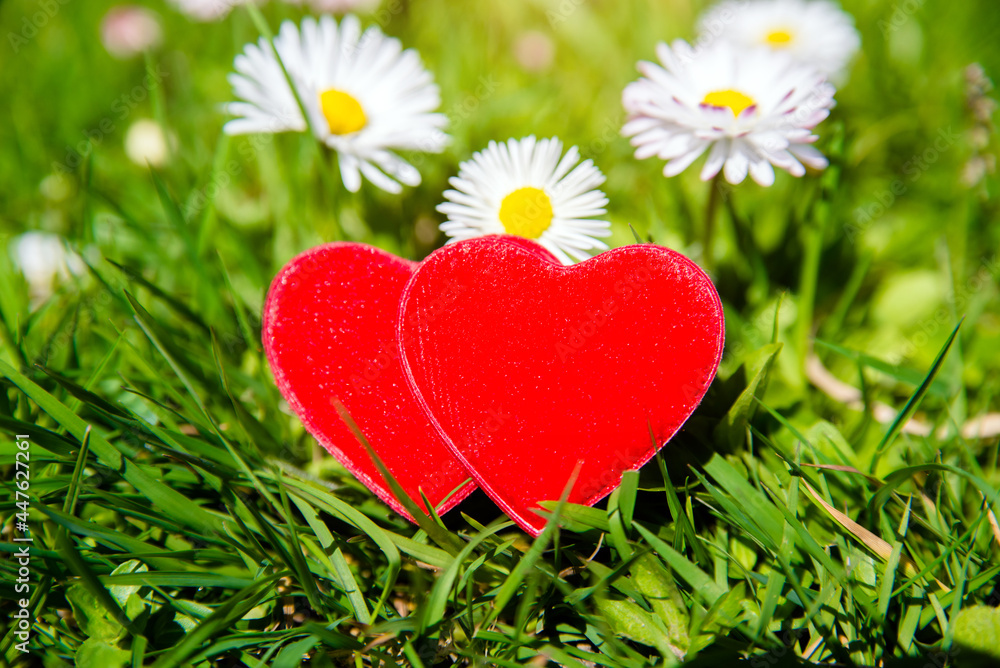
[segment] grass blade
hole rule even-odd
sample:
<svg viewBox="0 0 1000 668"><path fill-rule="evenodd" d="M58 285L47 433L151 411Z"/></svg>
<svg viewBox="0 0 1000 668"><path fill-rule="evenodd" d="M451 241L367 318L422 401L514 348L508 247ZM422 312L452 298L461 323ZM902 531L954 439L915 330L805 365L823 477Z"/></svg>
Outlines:
<svg viewBox="0 0 1000 668"><path fill-rule="evenodd" d="M877 466L881 457L892 444L902 428L909 420L930 388L957 336L962 324L961 320L956 326L947 340L940 350L932 365L931 369L893 422L874 452L869 469L873 475L877 475Z"/></svg>

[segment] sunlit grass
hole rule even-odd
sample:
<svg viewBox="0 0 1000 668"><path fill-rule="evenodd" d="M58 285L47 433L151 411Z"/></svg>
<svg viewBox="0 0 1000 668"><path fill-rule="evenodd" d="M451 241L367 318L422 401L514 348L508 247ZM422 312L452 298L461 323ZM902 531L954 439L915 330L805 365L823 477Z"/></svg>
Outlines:
<svg viewBox="0 0 1000 668"><path fill-rule="evenodd" d="M368 18L419 51L440 85L453 139L445 154L416 160L424 182L396 197L367 186L350 196L308 135L227 138L220 133L233 55L260 35L242 9L218 24L193 24L158 2L167 41L145 60L114 61L102 48L96 28L109 3L61 3L27 43L3 55L4 122L0 124L0 350L4 552L14 553L14 434L31 434L32 651L47 666L300 665L453 665L705 665L995 665L1000 539L996 435L979 439L973 419L998 410L1000 318L996 174L969 183L969 163L997 152L994 134L978 147L965 70L973 61L1000 77L1000 17L990 2L844 2L862 32L863 48L831 118L817 128L832 169L797 180L782 173L770 190L748 184L722 191L714 246L701 245L708 186L691 171L666 181L656 160L635 161L621 130L620 91L661 38L688 37L703 3L618 1L469 3L413 0ZM363 241L418 260L442 243L435 208L458 164L489 139L558 135L606 173L613 247L633 242L633 232L704 261L707 252L726 311L728 343L718 379L681 435L596 509L567 504L556 512L563 526L532 541L478 493L442 519L418 528L397 516L323 452L282 403L261 350L259 313L269 280L294 253L335 237ZM60 233L87 264L44 301L32 299L6 248L28 228ZM174 143L170 162L156 171L130 163L122 148L126 128L143 117L162 121ZM554 61L538 72L520 66L513 47L525 30L542 31L554 42ZM2 560L1 651L13 663L16 560ZM44 2L17 0L0 4L0 23L16 36ZM272 2L262 12L272 28L303 10ZM813 355L852 395L818 384Z"/></svg>

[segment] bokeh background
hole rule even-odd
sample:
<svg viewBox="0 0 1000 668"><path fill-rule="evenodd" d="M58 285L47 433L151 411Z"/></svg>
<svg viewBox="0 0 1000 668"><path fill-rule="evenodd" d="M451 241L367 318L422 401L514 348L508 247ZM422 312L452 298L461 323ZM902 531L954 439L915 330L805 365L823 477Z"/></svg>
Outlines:
<svg viewBox="0 0 1000 668"><path fill-rule="evenodd" d="M269 281L289 258L312 245L338 239L362 241L419 260L444 242L435 208L460 162L495 138L559 136L605 172L612 247L650 239L709 265L726 308L727 344L719 380L676 447L667 447L668 467L699 537L721 548L710 556L668 516L657 466L643 472L636 514L729 592L722 614L698 598L699 587L681 583L694 654L718 643L746 658L765 651L769 665L843 642L827 659L869 666L908 656L919 666L937 651L954 663L957 609L891 589L879 599L883 567L817 506L790 496L810 534L842 564L864 564L826 620L803 622L799 594L778 586L769 630L751 642L739 606L762 603L766 575L788 567L810 592L843 587L793 535L779 554L754 538L752 523L736 512L747 500L737 478L784 490L791 479L782 458L756 452L733 423L817 462L856 466L876 477L928 463L948 464L998 487L997 438L965 438L959 427L1000 407L1000 232L993 79L1000 77L1000 13L995 0L843 0L862 36L862 48L836 95L837 107L816 131L831 168L796 179L780 171L774 187L724 186L713 246L704 247L704 215L710 188L692 169L668 181L658 160L635 161L622 129L621 91L660 40L695 39L695 18L710 3L691 0L388 0L361 13L364 21L416 48L440 86L452 142L442 155L410 155L424 182L396 197L366 184L351 196L308 134L232 137L222 135L233 57L260 34L243 7L219 22L193 22L165 2L138 3L156 12L163 41L144 55L115 58L102 43L101 22L115 3L91 0L2 0L0 9L0 356L192 502L251 521L238 503L258 504L265 518L281 518L273 461L339 486L338 496L391 532L414 534L320 449L282 404L260 349L259 314ZM210 612L230 604L233 590L279 571L288 579L246 619L228 619L213 631L249 641L219 656L249 665L319 617L345 619L282 655L289 666L309 651L318 665L376 665L355 605L337 586L314 593L304 581L327 576L276 549L292 539L255 530L242 562L235 546L177 525L94 455L73 475L82 437L62 414L29 402L11 379L0 394L4 430L35 424L46 452L35 469L38 498L69 513L61 521L83 563L104 578L139 548L87 533L93 525L184 555L185 579L134 592L150 615L149 656L169 666L169 650ZM993 605L1000 535L990 528L982 488L940 471L922 471L907 490L928 519L909 534L899 529L911 506L900 503L883 512L867 505L878 484L845 474L824 491L832 504L916 559L928 588L935 577L973 604ZM82 576L54 524L35 511L50 590L36 627L54 665L67 665L98 626L80 619L90 600L71 587ZM406 642L433 640L427 666L501 656L508 662L532 661L542 646L583 647L557 634L469 641L461 607L416 633L407 625L371 627L393 635L385 656L403 657ZM346 554L370 607L379 599L389 566L364 532L340 517L329 540ZM410 550L392 594L399 615L421 609L435 580L421 564L448 565L421 534L398 542ZM609 665L650 665L668 656L620 610L601 604L596 613L630 649L601 654ZM602 521L580 510L563 550L577 566L590 555L625 574L623 551L598 542ZM560 609L565 592L538 573L519 622L556 610L557 622L584 629L588 599ZM468 590L468 605L490 598L527 548L524 536L490 542L483 590ZM20 248L26 231L45 231L62 239L41 255L77 254L39 283L27 280ZM120 665L137 647L113 624L91 665ZM715 453L741 472L736 478L712 467L714 492L683 472ZM889 426L915 392L922 401L914 424L881 453ZM308 10L273 0L260 8L272 29ZM218 479L190 469L179 444L227 471ZM205 666L212 660L210 633L183 646ZM227 439L261 478L252 481L220 445ZM482 498L463 509L484 523L497 515ZM959 321L962 327L939 368L928 374ZM777 414L735 399L747 389ZM67 491L80 494L78 506L63 506ZM457 512L448 530L468 531ZM714 428L728 414L730 430Z"/></svg>

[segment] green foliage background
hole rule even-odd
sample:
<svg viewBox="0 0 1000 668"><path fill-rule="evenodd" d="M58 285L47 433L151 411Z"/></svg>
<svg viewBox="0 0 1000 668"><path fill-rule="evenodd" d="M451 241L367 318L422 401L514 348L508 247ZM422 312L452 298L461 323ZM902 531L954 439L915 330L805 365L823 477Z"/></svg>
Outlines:
<svg viewBox="0 0 1000 668"><path fill-rule="evenodd" d="M145 59L115 60L101 46L98 26L110 2L8 0L0 4L0 91L0 376L0 459L4 540L13 533L15 433L32 434L33 655L25 659L13 647L15 561L3 561L0 659L57 666L296 665L307 655L313 665L675 665L996 665L1000 660L1000 533L986 509L1000 512L997 439L960 433L961 424L998 408L1000 385L1000 231L995 173L969 184L969 163L997 155L992 123L976 121L965 72L971 63L1000 76L1000 13L992 0L846 0L864 41L832 116L817 129L831 169L763 189L751 183L723 190L717 236L706 254L703 215L710 187L692 171L666 181L657 160L635 161L621 129L620 93L659 39L688 38L703 3L686 0L388 1L366 19L419 51L441 87L453 142L442 156L413 156L424 182L396 197L368 185L352 197L306 135L227 138L221 134L233 56L259 35L244 9L215 24L193 24L160 2L165 44ZM561 507L565 527L532 543L484 499L475 497L443 520L416 529L383 506L321 450L282 405L259 346L259 312L270 279L295 253L327 240L356 239L417 260L441 244L435 207L458 163L487 142L528 135L562 137L606 173L613 246L633 243L632 231L710 264L727 311L727 352L714 388L682 434L599 508ZM29 228L61 233L90 265L40 306L33 304L6 247ZM154 173L125 158L123 132L141 117L160 120L174 139L172 161ZM846 406L816 388L805 371L811 350L837 377L861 389L860 406ZM526 30L542 31L555 43L554 62L538 73L519 66L514 46ZM272 28L304 10L272 2L262 10ZM929 437L901 431L911 415L932 428ZM851 518L883 543L836 519L817 499ZM877 402L893 407L895 422L875 420Z"/></svg>

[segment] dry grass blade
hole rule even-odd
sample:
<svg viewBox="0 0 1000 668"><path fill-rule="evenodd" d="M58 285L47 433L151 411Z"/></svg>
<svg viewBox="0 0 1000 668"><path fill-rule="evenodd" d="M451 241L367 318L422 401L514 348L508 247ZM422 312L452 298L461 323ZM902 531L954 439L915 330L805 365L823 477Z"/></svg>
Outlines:
<svg viewBox="0 0 1000 668"><path fill-rule="evenodd" d="M1000 524L998 524L997 517L990 506L987 498L983 494L983 508L986 512L989 523L990 523L993 536L998 546L1000 546Z"/></svg>
<svg viewBox="0 0 1000 668"><path fill-rule="evenodd" d="M805 463L801 463L800 466L820 469L834 471L849 473L862 476L871 482L877 484L882 484L881 480L875 476L870 475L863 472L854 467L843 465L823 464Z"/></svg>
<svg viewBox="0 0 1000 668"><path fill-rule="evenodd" d="M877 535L857 523L822 499L812 487L806 482L802 480L802 484L815 502L825 510L858 541L884 562L888 562L892 552L892 546ZM904 574L908 577L912 577L918 573L918 569L915 563L905 555L901 555L899 563L904 569ZM935 582L943 589L947 591L948 587L935 578Z"/></svg>

